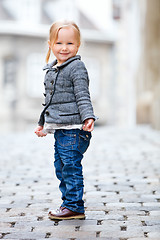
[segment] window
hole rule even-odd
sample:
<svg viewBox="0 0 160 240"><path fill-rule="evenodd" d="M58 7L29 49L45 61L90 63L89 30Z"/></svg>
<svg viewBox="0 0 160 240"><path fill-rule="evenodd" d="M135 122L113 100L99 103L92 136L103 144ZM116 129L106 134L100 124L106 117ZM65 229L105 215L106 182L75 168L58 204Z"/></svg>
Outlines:
<svg viewBox="0 0 160 240"><path fill-rule="evenodd" d="M101 71L100 67L101 67L100 63L96 58L90 57L86 57L84 58L83 58L87 69L88 71L90 82L89 81L89 86L91 94L92 100L96 100L99 95L100 91L99 87L100 77L100 69Z"/></svg>
<svg viewBox="0 0 160 240"><path fill-rule="evenodd" d="M62 16L63 19L72 20L78 21L77 20L77 14L76 5L76 1L72 0L54 0L56 1L50 0L52 1L46 1L45 6L44 4L44 9L52 21L59 20L61 18L60 15Z"/></svg>
<svg viewBox="0 0 160 240"><path fill-rule="evenodd" d="M112 0L113 10L113 19L118 20L121 18L121 11L120 4L121 0Z"/></svg>
<svg viewBox="0 0 160 240"><path fill-rule="evenodd" d="M44 54L36 53L32 53L32 54L28 56L27 61L27 94L32 97L42 97L42 93L44 92L44 84L43 86L44 78L44 74L45 74L42 69L43 68L43 64L45 57L42 55ZM45 63L44 64L45 66Z"/></svg>
<svg viewBox="0 0 160 240"><path fill-rule="evenodd" d="M10 107L14 109L15 107L16 102L17 98L16 80L17 70L17 60L13 57L8 57L3 60L4 78L3 77L4 94L4 100L8 103Z"/></svg>
<svg viewBox="0 0 160 240"><path fill-rule="evenodd" d="M9 57L7 59L6 57L3 61L4 65L4 77L3 84L5 88L8 85L15 85L16 83L16 67L17 63L16 65L17 62L15 58Z"/></svg>
<svg viewBox="0 0 160 240"><path fill-rule="evenodd" d="M38 0L2 0L2 1L4 7L16 20L21 21L28 23L39 23L40 21L40 10L41 12L40 5L40 1Z"/></svg>

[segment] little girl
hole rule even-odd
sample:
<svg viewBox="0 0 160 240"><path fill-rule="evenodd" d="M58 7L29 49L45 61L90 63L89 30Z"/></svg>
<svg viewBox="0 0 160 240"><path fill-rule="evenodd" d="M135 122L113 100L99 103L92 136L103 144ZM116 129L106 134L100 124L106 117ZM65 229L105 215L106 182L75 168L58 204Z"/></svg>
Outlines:
<svg viewBox="0 0 160 240"><path fill-rule="evenodd" d="M58 210L49 212L49 218L53 220L74 219L85 219L83 196L83 175L81 162L85 151L86 151L89 145L91 137L91 131L93 130L95 118L88 88L89 82L87 70L79 55L76 55L80 46L80 31L77 25L73 22L57 22L53 23L50 29L49 39L48 41L49 49L47 54L46 61L48 63L51 51L57 59L51 63L46 65L42 70L47 70L46 73L44 82L45 90L45 106L42 112L35 132L38 137L42 137L47 135L47 133L54 133L55 141L55 159L54 163L56 175L60 182L59 188L62 194L62 204Z"/></svg>

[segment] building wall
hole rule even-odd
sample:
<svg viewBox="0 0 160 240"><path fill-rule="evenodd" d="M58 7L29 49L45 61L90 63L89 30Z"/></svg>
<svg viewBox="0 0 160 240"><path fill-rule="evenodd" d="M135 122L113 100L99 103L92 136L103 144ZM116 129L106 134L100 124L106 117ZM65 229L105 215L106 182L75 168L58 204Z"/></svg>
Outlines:
<svg viewBox="0 0 160 240"><path fill-rule="evenodd" d="M115 108L116 110L115 119L116 124L120 126L131 127L135 126L136 122L136 76L138 69L139 59L140 43L139 39L140 29L139 11L138 7L137 0L132 1L128 0L122 0L121 3L121 13L120 18L117 23L118 37L115 46L115 55L114 59L115 69L115 83L114 81L115 89Z"/></svg>
<svg viewBox="0 0 160 240"><path fill-rule="evenodd" d="M155 128L160 130L160 63L160 11L160 0L156 0L152 1L152 3L148 0L147 1L146 23L145 30L145 51L147 59L146 63L147 75L146 73L147 84L152 91L153 92L153 96L151 106L151 125Z"/></svg>
<svg viewBox="0 0 160 240"><path fill-rule="evenodd" d="M144 5L140 5L142 14L145 6L145 15L143 15L142 24L142 46L143 46L141 54L141 62L138 74L137 83L137 123L144 123L151 124L155 129L160 129L160 69L159 65L160 61L160 0L156 0L150 1L151 0L146 0Z"/></svg>

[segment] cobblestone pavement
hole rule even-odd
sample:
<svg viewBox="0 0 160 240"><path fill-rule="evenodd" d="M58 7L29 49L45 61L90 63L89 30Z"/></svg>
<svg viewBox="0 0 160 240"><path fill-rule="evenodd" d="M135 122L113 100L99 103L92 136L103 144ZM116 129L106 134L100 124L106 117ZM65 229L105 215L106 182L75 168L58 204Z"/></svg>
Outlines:
<svg viewBox="0 0 160 240"><path fill-rule="evenodd" d="M36 240L40 240L48 238L55 240L82 240L80 239L93 240L97 239L119 240L160 239L160 133L153 130L147 127L138 127L129 130L110 127L97 127L93 134L91 145L83 161L84 166L85 192L84 196L86 212L86 220L50 221L47 216L49 209L57 208L61 202L58 187L58 181L54 175L53 160L53 136L51 135L44 138L37 138L31 131L23 133L0 135L0 146L1 150L0 155L0 239Z"/></svg>

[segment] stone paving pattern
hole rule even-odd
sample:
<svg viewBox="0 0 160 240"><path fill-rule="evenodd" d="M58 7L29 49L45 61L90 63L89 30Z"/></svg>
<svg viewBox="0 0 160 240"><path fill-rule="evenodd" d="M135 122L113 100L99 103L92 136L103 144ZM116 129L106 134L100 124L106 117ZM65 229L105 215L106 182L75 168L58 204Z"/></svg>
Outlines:
<svg viewBox="0 0 160 240"><path fill-rule="evenodd" d="M86 213L86 220L50 221L47 216L49 209L58 208L61 203L60 194L58 187L59 183L54 174L53 159L53 135L49 135L44 138L39 138L35 135L33 130L22 133L0 135L0 239L37 240L47 239L60 240L79 240L83 239L90 240L101 239L112 240L128 240L151 239L156 240L160 239L160 132L152 130L148 127L143 126L132 129L126 129L110 127L96 127L94 131L90 147L83 160L85 187L85 192L84 196Z"/></svg>

